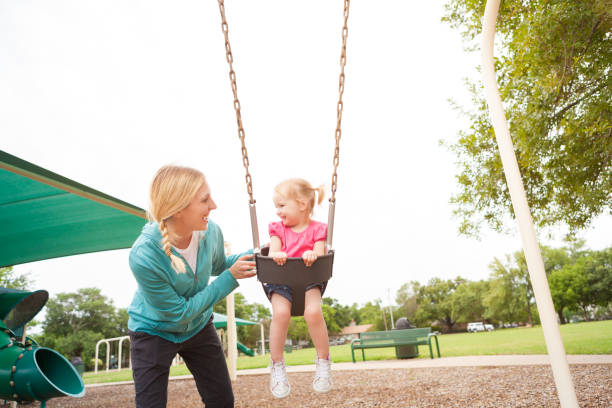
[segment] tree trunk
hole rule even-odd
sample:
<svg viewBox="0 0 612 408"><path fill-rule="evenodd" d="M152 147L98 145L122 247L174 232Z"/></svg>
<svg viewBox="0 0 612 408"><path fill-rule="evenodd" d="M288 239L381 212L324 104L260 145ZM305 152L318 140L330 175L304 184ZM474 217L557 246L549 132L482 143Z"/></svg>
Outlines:
<svg viewBox="0 0 612 408"><path fill-rule="evenodd" d="M455 322L453 321L451 317L447 316L446 316L444 320L445 320L445 323L449 332L452 328Z"/></svg>
<svg viewBox="0 0 612 408"><path fill-rule="evenodd" d="M528 292L526 289L526 306L528 318L529 325L532 326L533 326L533 318L530 306L530 297Z"/></svg>
<svg viewBox="0 0 612 408"><path fill-rule="evenodd" d="M581 306L581 308L583 311L583 315L585 319L586 322L590 321L589 316L587 309L588 306Z"/></svg>
<svg viewBox="0 0 612 408"><path fill-rule="evenodd" d="M563 311L562 309L558 311L557 312L559 317L560 323L560 324L564 324L566 323L563 315Z"/></svg>

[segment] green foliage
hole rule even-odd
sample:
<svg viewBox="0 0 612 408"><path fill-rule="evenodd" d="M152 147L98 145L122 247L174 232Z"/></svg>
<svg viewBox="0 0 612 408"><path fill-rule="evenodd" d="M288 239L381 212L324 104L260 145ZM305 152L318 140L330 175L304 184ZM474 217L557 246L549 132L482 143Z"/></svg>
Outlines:
<svg viewBox="0 0 612 408"><path fill-rule="evenodd" d="M425 327L437 320L449 330L451 330L457 319L453 311L453 303L452 294L458 286L466 282L463 278L458 277L454 280L442 280L438 278L432 278L427 285L422 285L417 282L412 282L413 290L416 295L416 300L418 307L414 319L419 327Z"/></svg>
<svg viewBox="0 0 612 408"><path fill-rule="evenodd" d="M571 234L588 226L597 215L611 211L612 179L612 89L610 75L612 63L611 8L608 0L577 1L571 0L505 0L501 4L497 25L498 57L496 61L497 80L507 116L521 174L534 220L541 227L562 224L568 225ZM461 190L450 200L455 206L455 213L461 220L460 233L477 236L483 223L498 231L502 230L508 215L514 215L481 84L468 82L473 101L474 110L462 112L471 122L470 128L460 132L459 139L449 147L457 155L460 172L457 178ZM477 50L476 40L482 29L481 22L486 0L448 0L443 20L462 33L468 50Z"/></svg>
<svg viewBox="0 0 612 408"><path fill-rule="evenodd" d="M0 287L4 287L13 289L24 290L29 290L33 284L28 275L29 274L23 274L19 275L14 271L12 265L7 267L0 267Z"/></svg>
<svg viewBox="0 0 612 408"><path fill-rule="evenodd" d="M539 320L529 273L523 252L519 251L506 256L505 262L495 258L490 265L491 273L489 279L475 282L458 277L453 281L434 278L424 285L417 282L412 282L402 285L397 293L396 300L401 306L397 309L405 312L405 304L416 295L416 311L411 321L421 328L440 323L445 331L450 330L457 323L467 323L471 321L487 321L495 323L524 322L538 324ZM612 247L599 251L584 250L582 241L575 241L565 248L540 247L555 308L563 324L571 317L587 320L612 317Z"/></svg>
<svg viewBox="0 0 612 408"><path fill-rule="evenodd" d="M337 310L331 306L326 304L322 304L322 311L327 327L328 333L335 334L339 333L343 327L340 327L336 318Z"/></svg>
<svg viewBox="0 0 612 408"><path fill-rule="evenodd" d="M562 323L566 322L566 317L579 309L585 320L590 320L592 311L595 305L606 308L612 301L612 248L608 248L601 251L583 251L573 262L569 262L560 269L553 271L549 277L549 285L556 310Z"/></svg>
<svg viewBox="0 0 612 408"><path fill-rule="evenodd" d="M127 334L127 332L116 332L118 319L112 300L101 294L100 288L83 288L74 293L61 293L48 301L46 308L46 317L42 327L46 335L67 336L84 330L100 333L114 337Z"/></svg>
<svg viewBox="0 0 612 408"><path fill-rule="evenodd" d="M271 316L270 310L263 305L256 303L248 303L244 295L238 292L234 292L234 309L236 317L255 322L260 322L264 321L264 326L270 326L267 322ZM258 326L238 326L237 331L238 341L246 345L251 348L255 347L258 340L260 340L260 327ZM227 300L224 298L212 307L214 312L227 315Z"/></svg>
<svg viewBox="0 0 612 408"><path fill-rule="evenodd" d="M303 316L295 316L291 318L288 330L288 336L292 341L297 343L301 340L310 340L309 335L307 324Z"/></svg>
<svg viewBox="0 0 612 408"><path fill-rule="evenodd" d="M507 322L526 321L533 325L532 302L533 304L533 292L526 263L523 252L519 251L506 258L507 264L502 263L499 259L495 258L490 267L491 272L490 287L488 293L482 301L486 309L485 314L485 318L496 321Z"/></svg>
<svg viewBox="0 0 612 408"><path fill-rule="evenodd" d="M578 305L581 299L584 298L585 294L587 280L581 269L572 265L553 272L549 278L549 285L555 308L559 316L561 323L565 323L565 317L563 313L565 308L572 308ZM587 315L585 315L586 320L589 320Z"/></svg>
<svg viewBox="0 0 612 408"><path fill-rule="evenodd" d="M592 303L600 306L607 307L612 301L612 247L599 251L594 251L587 254L579 264L583 268L587 281L588 288L589 286Z"/></svg>
<svg viewBox="0 0 612 408"><path fill-rule="evenodd" d="M86 364L87 369L91 368L90 364L95 354L95 346L98 341L104 338L124 336L128 334L127 325L128 315L125 309L115 309L112 301L102 294L99 288L83 288L74 293L61 293L47 302L45 319L43 323L43 333L35 338L41 345L55 349L69 358L80 356ZM106 349L102 347L100 356L105 356Z"/></svg>
<svg viewBox="0 0 612 408"><path fill-rule="evenodd" d="M374 302L366 302L362 307L358 309L359 317L360 315L359 324L368 324L376 324L381 318L381 311L380 300Z"/></svg>
<svg viewBox="0 0 612 408"><path fill-rule="evenodd" d="M481 280L475 282L467 281L459 285L452 294L451 298L452 314L456 317L457 321L462 322L480 321L484 320L485 312L484 298L489 289L489 282Z"/></svg>
<svg viewBox="0 0 612 408"><path fill-rule="evenodd" d="M396 302L399 306L399 313L410 320L413 320L416 313L418 307L417 302L417 297L412 288L412 283L404 283L398 290L396 296Z"/></svg>
<svg viewBox="0 0 612 408"><path fill-rule="evenodd" d="M334 330L330 329L330 324L328 323L328 330L333 333L339 332L344 327L348 326L353 318L354 313L352 307L340 305L337 300L329 297L326 297L322 299L324 307L326 305L331 307L334 311L333 315L331 313L329 316L330 320L333 316L333 323L331 325ZM325 314L326 322L328 322L328 318Z"/></svg>

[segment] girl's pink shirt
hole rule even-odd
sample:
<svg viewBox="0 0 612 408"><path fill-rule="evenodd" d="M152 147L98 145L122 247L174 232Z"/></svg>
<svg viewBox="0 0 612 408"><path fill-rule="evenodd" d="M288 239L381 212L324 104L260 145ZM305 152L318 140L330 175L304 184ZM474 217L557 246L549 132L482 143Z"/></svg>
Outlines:
<svg viewBox="0 0 612 408"><path fill-rule="evenodd" d="M327 224L312 220L309 225L305 230L298 233L293 231L290 227L286 227L281 221L269 223L269 233L271 237L276 236L280 238L282 245L281 250L286 253L288 257L301 257L305 251L314 249L315 242L326 240L327 232Z"/></svg>

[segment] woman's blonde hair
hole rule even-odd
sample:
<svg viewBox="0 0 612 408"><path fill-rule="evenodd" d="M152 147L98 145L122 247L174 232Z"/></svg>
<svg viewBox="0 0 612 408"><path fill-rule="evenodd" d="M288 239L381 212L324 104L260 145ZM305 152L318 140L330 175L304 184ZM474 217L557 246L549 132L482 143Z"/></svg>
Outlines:
<svg viewBox="0 0 612 408"><path fill-rule="evenodd" d="M314 207L316 197L316 204L320 205L324 197L324 187L323 185L313 188L309 182L300 178L292 178L283 181L274 188L274 192L286 198L290 199L303 200L307 205L309 214L312 214Z"/></svg>
<svg viewBox="0 0 612 408"><path fill-rule="evenodd" d="M183 260L172 253L167 222L173 215L187 207L193 199L199 190L206 181L204 174L193 168L171 165L166 165L159 169L155 175L151 184L150 191L150 207L147 215L150 220L158 222L162 236L162 242L164 251L171 261L172 268L178 273L185 273L186 269Z"/></svg>

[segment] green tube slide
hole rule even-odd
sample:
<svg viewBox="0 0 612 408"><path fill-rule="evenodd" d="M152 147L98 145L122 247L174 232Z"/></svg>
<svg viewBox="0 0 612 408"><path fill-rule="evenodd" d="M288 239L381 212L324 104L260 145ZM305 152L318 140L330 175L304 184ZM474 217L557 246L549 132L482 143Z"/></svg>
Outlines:
<svg viewBox="0 0 612 408"><path fill-rule="evenodd" d="M22 337L23 327L29 321L41 310L48 298L48 293L44 291L28 292L5 288L0 288L0 400L8 400L26 403L37 401L41 401L41 407L45 407L46 401L51 398L63 396L82 397L85 393L84 383L73 365L63 356L54 350L40 346L34 341L27 337L23 343L18 340Z"/></svg>
<svg viewBox="0 0 612 408"><path fill-rule="evenodd" d="M246 346L240 342L237 342L237 346L238 350L249 356L254 356L254 351Z"/></svg>
<svg viewBox="0 0 612 408"><path fill-rule="evenodd" d="M28 341L24 344L17 342L13 334L4 324L0 322L0 365L0 399L22 402L41 401L43 407L45 401L54 397L65 396L80 397L85 394L84 384L79 374L69 361L52 349L41 347Z"/></svg>

